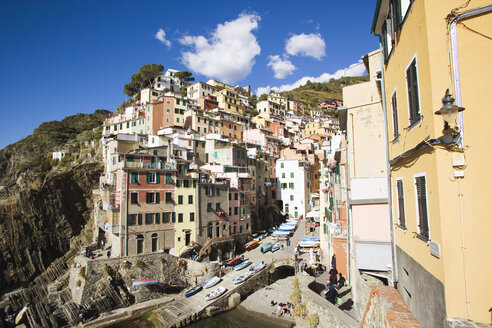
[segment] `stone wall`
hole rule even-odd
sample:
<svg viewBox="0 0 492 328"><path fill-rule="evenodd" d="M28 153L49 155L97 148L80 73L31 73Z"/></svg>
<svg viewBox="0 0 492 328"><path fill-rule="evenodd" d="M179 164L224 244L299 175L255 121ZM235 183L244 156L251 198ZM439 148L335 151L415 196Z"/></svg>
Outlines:
<svg viewBox="0 0 492 328"><path fill-rule="evenodd" d="M360 274L358 270L355 270L355 275L353 279L353 285L352 292L356 309L360 319L363 315L370 298L372 288L375 286L382 286L383 282L376 278L367 274Z"/></svg>
<svg viewBox="0 0 492 328"><path fill-rule="evenodd" d="M388 286L375 286L372 290L363 318L360 325L361 328L387 328L391 327L408 328L420 328L421 326L413 316L404 302L402 297L395 288Z"/></svg>
<svg viewBox="0 0 492 328"><path fill-rule="evenodd" d="M319 322L318 327L323 328L354 327L358 327L358 322L334 305L329 302L321 296L312 291L308 286L313 280L312 277L308 276L298 275L301 293L302 303L305 304L308 310L308 316L312 314L318 314L319 318Z"/></svg>
<svg viewBox="0 0 492 328"><path fill-rule="evenodd" d="M179 289L183 289L198 283L202 283L216 274L218 270L218 265L213 263L202 263L190 260L182 260L180 264L177 257L164 253L154 253L145 255L107 259L103 258L91 260L82 256L75 258L75 267L71 269L70 286L74 300L79 304L85 304L92 297L95 290L94 286L101 284L110 276L115 280L121 280L121 289L125 289L135 296L135 302L141 302L163 296L167 287L174 286ZM154 286L132 286L133 281L141 279L154 279L159 283Z"/></svg>

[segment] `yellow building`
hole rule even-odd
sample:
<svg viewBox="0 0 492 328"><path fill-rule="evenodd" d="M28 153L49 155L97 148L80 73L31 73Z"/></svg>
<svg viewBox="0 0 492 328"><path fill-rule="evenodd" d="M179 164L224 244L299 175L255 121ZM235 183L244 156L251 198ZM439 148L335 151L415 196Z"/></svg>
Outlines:
<svg viewBox="0 0 492 328"><path fill-rule="evenodd" d="M239 98L238 93L232 90L227 89L223 89L213 94L217 99L218 105L219 108L227 112L228 112L240 115L244 115L244 107Z"/></svg>
<svg viewBox="0 0 492 328"><path fill-rule="evenodd" d="M487 198L492 179L487 167L491 154L487 145L491 142L492 128L487 120L490 104L489 96L492 83L492 64L488 55L492 52L492 6L489 1L435 0L378 0L371 31L380 37L384 58L383 68L384 96L388 134L392 210L394 223L399 291L423 327L446 327L448 318L461 318L490 324L490 310L492 303L492 263L490 252L492 248L492 203ZM451 122L444 131L443 115L434 115L443 105L442 99L447 88L455 98L457 106L463 106L466 110L458 115L457 123Z"/></svg>
<svg viewBox="0 0 492 328"><path fill-rule="evenodd" d="M175 233L175 241L176 255L178 255L192 242L197 242L198 213L197 200L198 195L197 188L197 173L189 171L189 163L183 161L179 163L178 161L175 194L175 210L176 214Z"/></svg>

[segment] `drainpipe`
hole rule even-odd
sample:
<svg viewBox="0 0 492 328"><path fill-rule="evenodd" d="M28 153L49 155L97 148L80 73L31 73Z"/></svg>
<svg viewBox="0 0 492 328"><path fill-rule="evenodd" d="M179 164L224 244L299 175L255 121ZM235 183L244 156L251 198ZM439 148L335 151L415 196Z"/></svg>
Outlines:
<svg viewBox="0 0 492 328"><path fill-rule="evenodd" d="M124 171L126 175L126 187L125 185L126 191L126 198L125 203L126 207L125 212L126 213L125 218L126 222L125 225L126 229L125 238L125 256L128 256L128 212L129 188L129 171L127 170L125 171Z"/></svg>
<svg viewBox="0 0 492 328"><path fill-rule="evenodd" d="M347 135L346 135L345 147L346 157L345 161L346 169L345 171L346 175L346 200L347 232L347 272L349 284L352 285L351 266L351 260L350 262L351 257L352 247L351 248L352 239L351 237L352 235L351 212L349 200L350 181L349 172L348 149L348 144ZM353 128L352 131L353 134ZM355 170L355 165L354 168Z"/></svg>
<svg viewBox="0 0 492 328"><path fill-rule="evenodd" d="M458 49L457 28L456 28L459 21L477 16L482 14L486 14L492 12L492 5L488 5L481 7L477 8L458 14L450 23L448 32L450 36L451 46L451 57L454 81L454 94L456 101L456 106L462 106L461 87L460 75L459 62ZM461 132L460 135L459 145L462 149L464 146L464 130L463 115L460 111L458 114L458 124Z"/></svg>
<svg viewBox="0 0 492 328"><path fill-rule="evenodd" d="M386 145L385 150L386 156L387 184L388 206L390 225L391 239L392 261L391 265L392 267L392 274L393 286L396 287L398 282L397 258L396 255L395 226L395 224L393 219L392 204L391 171L389 155L388 121L387 116L387 111L385 89L384 66L384 59L382 43L382 34L373 34L379 38L380 48L381 74L382 74L381 81L381 98L383 110L385 126L385 135Z"/></svg>
<svg viewBox="0 0 492 328"><path fill-rule="evenodd" d="M462 106L461 87L459 62L458 49L457 26L459 21L492 12L492 5L489 5L477 8L458 14L450 23L448 32L450 36L451 46L451 59L454 87L454 92L457 106ZM461 243L463 267L464 282L467 312L467 318L470 319L470 304L466 266L466 250L465 245L464 222L461 185L458 179L459 195L460 218L461 228ZM460 138L458 142L461 149L464 147L464 130L463 115L460 111L458 114L458 123L460 130Z"/></svg>

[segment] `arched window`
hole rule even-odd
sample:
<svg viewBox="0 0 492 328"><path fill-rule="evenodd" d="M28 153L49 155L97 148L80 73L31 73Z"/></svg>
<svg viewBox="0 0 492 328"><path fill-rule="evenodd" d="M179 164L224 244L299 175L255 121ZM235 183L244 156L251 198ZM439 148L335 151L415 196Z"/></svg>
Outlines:
<svg viewBox="0 0 492 328"><path fill-rule="evenodd" d="M144 236L140 234L136 236L136 242L137 254L139 254L143 253L144 247Z"/></svg>
<svg viewBox="0 0 492 328"><path fill-rule="evenodd" d="M156 252L158 248L158 235L159 234L156 233L152 234L151 238L152 252Z"/></svg>

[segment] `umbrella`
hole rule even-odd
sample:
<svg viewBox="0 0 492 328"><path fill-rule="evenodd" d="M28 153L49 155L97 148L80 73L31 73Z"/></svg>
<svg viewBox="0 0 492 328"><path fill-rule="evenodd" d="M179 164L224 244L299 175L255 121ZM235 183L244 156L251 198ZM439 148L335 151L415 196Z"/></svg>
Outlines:
<svg viewBox="0 0 492 328"><path fill-rule="evenodd" d="M132 286L142 285L157 284L157 281L156 281L152 279L144 279L142 280L137 280L133 282Z"/></svg>

